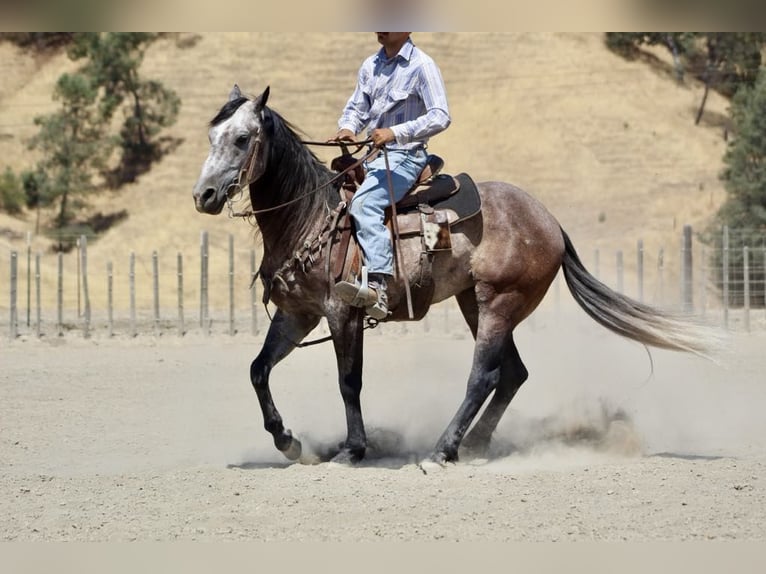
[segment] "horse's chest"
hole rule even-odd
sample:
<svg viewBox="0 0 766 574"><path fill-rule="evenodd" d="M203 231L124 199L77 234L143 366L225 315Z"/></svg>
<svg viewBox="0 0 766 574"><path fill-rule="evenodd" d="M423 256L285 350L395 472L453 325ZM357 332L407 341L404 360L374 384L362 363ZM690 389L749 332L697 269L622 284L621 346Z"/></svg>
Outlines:
<svg viewBox="0 0 766 574"><path fill-rule="evenodd" d="M317 285L302 273L287 273L283 274L276 274L266 286L269 300L282 310L289 312L304 313L310 311L314 311L318 308L321 297L321 286Z"/></svg>

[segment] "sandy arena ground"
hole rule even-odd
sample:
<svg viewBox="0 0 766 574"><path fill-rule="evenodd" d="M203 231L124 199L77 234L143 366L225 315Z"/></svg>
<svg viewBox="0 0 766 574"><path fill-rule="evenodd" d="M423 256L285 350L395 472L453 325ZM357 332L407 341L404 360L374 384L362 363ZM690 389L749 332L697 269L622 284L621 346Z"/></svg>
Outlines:
<svg viewBox="0 0 766 574"><path fill-rule="evenodd" d="M461 333L442 334L394 328L368 335L363 402L371 445L367 461L357 466L288 463L272 446L247 377L249 364L260 346L260 339L249 335L203 337L199 335L84 340L75 333L60 339L1 341L0 356L0 541L250 540L309 541L430 540L485 541L766 539L766 402L764 333L733 336L718 365L690 356L653 350L654 373L644 349L604 331L581 314L563 317L549 313L520 327L517 340L531 375L498 428L490 457L423 472L419 465L461 401L472 354L471 340ZM302 440L308 454L330 447L342 438L345 428L331 348L327 345L296 351L272 373L272 390L286 423Z"/></svg>

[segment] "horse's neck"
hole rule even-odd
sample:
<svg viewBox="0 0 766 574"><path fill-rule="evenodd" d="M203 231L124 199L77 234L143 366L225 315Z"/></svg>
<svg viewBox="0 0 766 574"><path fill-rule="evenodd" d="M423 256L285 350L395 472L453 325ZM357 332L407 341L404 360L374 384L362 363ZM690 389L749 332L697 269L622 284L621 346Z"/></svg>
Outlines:
<svg viewBox="0 0 766 574"><path fill-rule="evenodd" d="M296 189L287 194L279 187L283 183L277 178L269 178L251 188L251 202L255 210L264 209L269 210L255 216L261 234L263 245L263 270L273 272L294 256L305 244L319 235L327 213L327 207L332 209L340 199L335 188L325 190L320 186L331 179L333 173L325 168L320 174L320 183L312 185L310 189ZM297 199L294 204L288 204L283 207L278 206Z"/></svg>

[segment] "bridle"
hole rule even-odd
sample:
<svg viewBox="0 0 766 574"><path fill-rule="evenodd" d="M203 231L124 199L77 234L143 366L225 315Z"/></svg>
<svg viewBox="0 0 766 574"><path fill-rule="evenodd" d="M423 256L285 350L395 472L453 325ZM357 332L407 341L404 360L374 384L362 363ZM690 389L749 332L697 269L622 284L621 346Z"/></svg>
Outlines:
<svg viewBox="0 0 766 574"><path fill-rule="evenodd" d="M252 224L252 218L259 214L274 211L290 205L308 197L333 184L381 151L375 147L371 147L369 151L360 158L338 173L326 182L286 202L267 208L255 210L251 209L240 212L234 211L234 196L238 197L256 180L253 176L260 147L260 141L254 137L244 163L239 173L236 185L236 191L227 195L226 200L230 218L245 218ZM300 141L305 145L337 147L341 147L344 153L353 156L360 152L364 147L372 143L371 138L357 142L335 141L322 142L314 141ZM349 151L348 146L356 146L355 151Z"/></svg>
<svg viewBox="0 0 766 574"><path fill-rule="evenodd" d="M251 209L240 212L234 211L234 201L233 196L239 196L255 181L253 176L260 147L260 142L254 138L251 144L245 161L237 179L235 193L227 195L226 200L230 218L244 218L254 226L254 217L259 214L277 210L290 205L318 192L339 180L369 159L379 153L380 149L373 147L360 158L339 172L328 181L307 192L289 201L267 208L256 210ZM335 141L322 142L314 141L300 141L305 145L335 147L341 147L344 155L354 156L366 146L372 143L371 138L357 142ZM297 348L302 348L326 342L332 339L331 335L308 341L295 342L284 333L280 333ZM371 329L377 327L378 321L368 317L364 329ZM268 306L264 303L268 319L272 321ZM349 151L349 147L357 146L353 151ZM254 283L258 274L253 279Z"/></svg>

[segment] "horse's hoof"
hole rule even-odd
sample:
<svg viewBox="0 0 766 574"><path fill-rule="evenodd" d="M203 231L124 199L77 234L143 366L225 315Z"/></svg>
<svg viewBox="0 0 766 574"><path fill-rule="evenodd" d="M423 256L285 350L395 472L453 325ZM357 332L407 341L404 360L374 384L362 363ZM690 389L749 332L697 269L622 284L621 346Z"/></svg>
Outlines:
<svg viewBox="0 0 766 574"><path fill-rule="evenodd" d="M448 467L448 465L455 462L456 457L453 459L449 458L445 453L439 452L438 453L434 453L426 459L420 462L417 466L424 474L429 474L429 472L435 472L440 471Z"/></svg>
<svg viewBox="0 0 766 574"><path fill-rule="evenodd" d="M461 443L460 448L461 452L464 453L471 458L485 458L488 456L490 445L490 439L479 439L469 436Z"/></svg>
<svg viewBox="0 0 766 574"><path fill-rule="evenodd" d="M336 464L347 466L355 464L359 462L363 459L363 454L361 455L353 452L348 449L344 448L340 451L328 462Z"/></svg>
<svg viewBox="0 0 766 574"><path fill-rule="evenodd" d="M291 440L287 448L282 450L283 455L288 459L292 461L298 460L301 456L302 450L302 445L300 441L292 437Z"/></svg>

